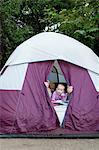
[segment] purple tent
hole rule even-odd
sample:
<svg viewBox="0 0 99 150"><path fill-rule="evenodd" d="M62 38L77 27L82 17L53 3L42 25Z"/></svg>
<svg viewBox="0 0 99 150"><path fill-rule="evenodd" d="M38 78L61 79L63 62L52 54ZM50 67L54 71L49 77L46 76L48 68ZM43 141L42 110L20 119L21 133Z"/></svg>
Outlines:
<svg viewBox="0 0 99 150"><path fill-rule="evenodd" d="M64 134L87 133L99 133L99 93L96 89L96 87L93 81L91 76L86 68L68 61L60 59L56 59L61 69L66 80L68 80L68 84L74 86L74 90L71 96L69 104L63 120L62 126L60 126L58 117L49 97L46 89L44 85L44 81L46 81L54 63L54 59L48 59L50 60L33 62L33 61L15 64L11 65L9 64L7 68L1 71L1 85L2 87L0 91L0 134L43 134ZM6 83L4 82L6 77L7 79ZM21 66L24 66L22 71ZM21 78L22 74L25 76ZM13 78L11 75L13 73ZM11 62L11 56L10 59ZM10 84L10 89L9 87ZM9 78L10 75L10 79Z"/></svg>

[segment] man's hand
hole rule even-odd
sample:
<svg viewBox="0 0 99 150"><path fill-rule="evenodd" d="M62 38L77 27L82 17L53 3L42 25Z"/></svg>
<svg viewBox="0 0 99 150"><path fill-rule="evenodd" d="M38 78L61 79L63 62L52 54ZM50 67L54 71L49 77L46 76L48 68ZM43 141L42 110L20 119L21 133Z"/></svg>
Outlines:
<svg viewBox="0 0 99 150"><path fill-rule="evenodd" d="M49 85L50 83L48 79L46 83L45 81L44 83L47 88L49 88Z"/></svg>

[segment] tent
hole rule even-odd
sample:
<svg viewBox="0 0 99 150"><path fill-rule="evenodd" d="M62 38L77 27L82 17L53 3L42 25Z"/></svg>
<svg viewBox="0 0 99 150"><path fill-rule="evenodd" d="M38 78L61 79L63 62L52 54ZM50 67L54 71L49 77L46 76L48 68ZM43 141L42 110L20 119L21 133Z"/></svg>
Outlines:
<svg viewBox="0 0 99 150"><path fill-rule="evenodd" d="M0 73L0 134L30 134L34 135L39 134L65 134L95 133L99 133L99 59L97 55L88 47L76 40L63 34L50 32L43 32L32 37L19 45L11 55L2 69ZM48 95L48 94L43 82L47 80L52 68L55 63L57 69L60 67L63 74L65 78L69 85L73 85L74 89L72 94L71 99L67 108L62 125L60 126L58 117ZM60 78L62 77L60 73Z"/></svg>

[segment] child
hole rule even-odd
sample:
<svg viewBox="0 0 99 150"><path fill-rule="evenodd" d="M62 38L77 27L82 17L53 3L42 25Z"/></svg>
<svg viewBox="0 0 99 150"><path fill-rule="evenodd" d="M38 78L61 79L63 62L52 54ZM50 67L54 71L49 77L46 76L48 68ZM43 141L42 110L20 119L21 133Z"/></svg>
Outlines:
<svg viewBox="0 0 99 150"><path fill-rule="evenodd" d="M52 95L52 101L60 100L65 101L67 97L67 94L65 92L65 86L62 84L58 84L57 89L56 87L56 91L54 91L54 93Z"/></svg>
<svg viewBox="0 0 99 150"><path fill-rule="evenodd" d="M50 86L50 82L48 81L46 82L44 82L44 83L47 88L48 93L51 98L53 103L58 100L63 100L61 101L66 102L67 96L67 94L68 94L72 93L73 89L73 87L71 86L67 86L67 93L65 91L65 86L62 84L58 84L57 89L56 87L56 91L52 92L54 93L52 94L49 84Z"/></svg>

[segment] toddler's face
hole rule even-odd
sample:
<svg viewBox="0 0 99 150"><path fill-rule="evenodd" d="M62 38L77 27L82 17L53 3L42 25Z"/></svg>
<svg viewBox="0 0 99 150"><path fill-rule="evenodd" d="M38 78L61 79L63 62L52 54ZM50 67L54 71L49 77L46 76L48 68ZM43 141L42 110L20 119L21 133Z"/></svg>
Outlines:
<svg viewBox="0 0 99 150"><path fill-rule="evenodd" d="M56 89L57 93L60 94L64 93L65 89L64 85L59 84Z"/></svg>

